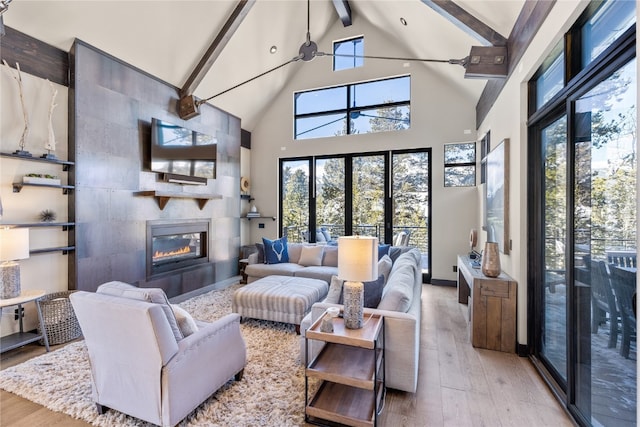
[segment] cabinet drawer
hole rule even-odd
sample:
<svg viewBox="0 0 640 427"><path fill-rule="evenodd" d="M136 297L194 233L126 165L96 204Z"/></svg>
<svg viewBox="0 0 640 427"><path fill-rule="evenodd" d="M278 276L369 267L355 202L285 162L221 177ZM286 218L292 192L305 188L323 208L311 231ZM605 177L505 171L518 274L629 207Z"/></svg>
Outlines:
<svg viewBox="0 0 640 427"><path fill-rule="evenodd" d="M484 283L480 286L480 295L483 297L490 297L509 298L509 287L510 282L506 281L502 282L498 282Z"/></svg>

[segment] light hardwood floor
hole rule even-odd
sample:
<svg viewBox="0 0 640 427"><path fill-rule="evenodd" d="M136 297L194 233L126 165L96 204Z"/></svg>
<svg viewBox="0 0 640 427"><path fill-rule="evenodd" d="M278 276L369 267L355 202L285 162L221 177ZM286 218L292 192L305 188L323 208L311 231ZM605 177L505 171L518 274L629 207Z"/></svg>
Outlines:
<svg viewBox="0 0 640 427"><path fill-rule="evenodd" d="M458 304L456 289L451 287L423 285L423 312L421 338L419 384L415 394L389 390L380 426L458 426L572 426L573 424L537 373L528 359L511 354L473 348L470 344L466 319L467 306ZM88 424L65 415L50 411L43 407L4 391L0 391L0 425L4 427L32 426L84 426ZM3 354L0 360L2 370L45 352L42 346L30 345Z"/></svg>

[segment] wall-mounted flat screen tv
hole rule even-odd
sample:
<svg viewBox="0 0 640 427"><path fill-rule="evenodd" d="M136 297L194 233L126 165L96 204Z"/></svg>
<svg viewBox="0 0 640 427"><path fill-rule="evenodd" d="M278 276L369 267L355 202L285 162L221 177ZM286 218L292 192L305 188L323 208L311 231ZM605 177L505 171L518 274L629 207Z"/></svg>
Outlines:
<svg viewBox="0 0 640 427"><path fill-rule="evenodd" d="M151 170L154 172L191 177L214 179L216 175L217 141L215 137L185 128L156 118L152 118Z"/></svg>

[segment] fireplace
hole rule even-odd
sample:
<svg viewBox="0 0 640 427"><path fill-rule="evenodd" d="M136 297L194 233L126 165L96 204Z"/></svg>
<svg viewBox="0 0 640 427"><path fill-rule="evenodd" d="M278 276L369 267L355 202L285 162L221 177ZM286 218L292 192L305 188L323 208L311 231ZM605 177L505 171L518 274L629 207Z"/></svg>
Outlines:
<svg viewBox="0 0 640 427"><path fill-rule="evenodd" d="M147 274L148 278L161 274L178 270L209 262L208 245L209 235L209 220L181 220L177 221L147 221L147 247L146 252Z"/></svg>

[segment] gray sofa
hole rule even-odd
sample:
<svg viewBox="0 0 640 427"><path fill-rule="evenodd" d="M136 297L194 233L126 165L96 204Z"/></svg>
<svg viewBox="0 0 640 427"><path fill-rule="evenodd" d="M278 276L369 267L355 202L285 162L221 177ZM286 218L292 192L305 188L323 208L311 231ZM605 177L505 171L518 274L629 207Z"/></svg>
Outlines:
<svg viewBox="0 0 640 427"><path fill-rule="evenodd" d="M271 264L265 264L259 260L259 253L253 253L248 258L248 264L244 270L247 277L247 284L264 277L272 275L301 277L324 280L325 282L330 283L332 275L337 275L338 271L337 267L338 261L338 247L330 245L318 246L308 244L292 243L288 243L287 246L289 258L289 262L285 263ZM321 253L321 258L306 257L302 257L303 264L300 264L302 253L304 247L309 248L318 248Z"/></svg>
<svg viewBox="0 0 640 427"><path fill-rule="evenodd" d="M406 252L399 255L394 261L386 283L383 289L382 297L377 308L365 308L364 313L365 319L369 313L376 313L385 317L385 328L386 386L395 389L415 393L417 385L420 342L422 276L421 265L421 254L418 249L405 248ZM323 315L327 308L334 306L343 307L333 301L331 288L326 299L313 305L310 312L303 320L301 324L301 362L305 364L305 342L304 335L307 329L315 321ZM309 359L313 358L321 350L324 343L317 341L311 341Z"/></svg>

